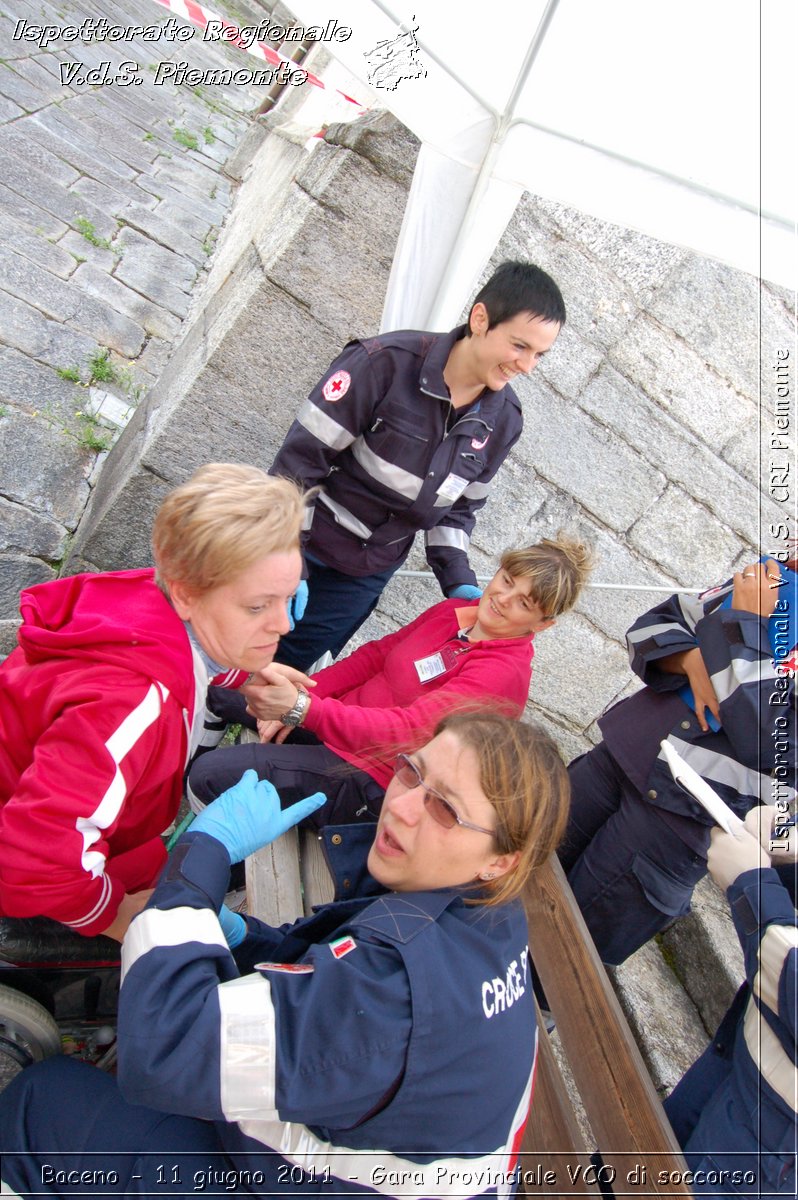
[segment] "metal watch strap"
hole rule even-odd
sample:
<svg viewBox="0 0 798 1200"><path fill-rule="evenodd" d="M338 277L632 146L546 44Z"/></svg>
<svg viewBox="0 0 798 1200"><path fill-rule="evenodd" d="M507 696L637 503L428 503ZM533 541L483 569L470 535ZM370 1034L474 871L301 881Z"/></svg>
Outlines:
<svg viewBox="0 0 798 1200"><path fill-rule="evenodd" d="M292 708L280 717L280 721L283 725L291 727L296 727L300 725L310 703L310 698L308 692L300 688L298 692L297 698Z"/></svg>

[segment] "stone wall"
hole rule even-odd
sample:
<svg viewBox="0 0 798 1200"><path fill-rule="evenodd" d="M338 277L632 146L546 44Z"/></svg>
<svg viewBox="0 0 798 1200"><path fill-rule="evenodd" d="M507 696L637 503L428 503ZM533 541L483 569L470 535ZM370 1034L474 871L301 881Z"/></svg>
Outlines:
<svg viewBox="0 0 798 1200"><path fill-rule="evenodd" d="M590 589L573 614L539 639L529 710L554 731L567 758L597 740L596 719L606 706L633 688L624 647L624 631L635 617L677 586L699 588L720 580L766 545L768 525L782 517L775 504L760 499L759 446L777 347L791 345L789 296L726 267L528 195L523 200L484 275L506 256L531 259L550 271L563 289L570 317L557 345L534 374L516 385L525 411L525 429L474 532L472 562L479 573L491 574L500 550L567 528L594 542L599 558L594 582L622 585L619 590ZM194 318L170 362L107 462L89 513L79 529L69 569L119 567L147 562L151 517L163 494L205 460L231 459L269 465L298 405L346 340L376 330L416 151L415 141L394 119L382 113L334 130L312 154L274 134L265 140L243 185ZM361 636L379 637L440 598L436 583L399 576L392 582ZM424 569L423 553L417 546L407 567Z"/></svg>

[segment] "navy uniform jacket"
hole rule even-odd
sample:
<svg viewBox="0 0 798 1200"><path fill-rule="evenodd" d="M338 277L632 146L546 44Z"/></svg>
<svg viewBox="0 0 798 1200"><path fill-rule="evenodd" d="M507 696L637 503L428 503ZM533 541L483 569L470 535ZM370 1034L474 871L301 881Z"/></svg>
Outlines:
<svg viewBox="0 0 798 1200"><path fill-rule="evenodd" d="M754 1195L796 1195L796 1122L798 1118L798 932L795 908L775 869L744 871L727 890L732 916L744 952L746 981L722 1023L709 1050L696 1062L665 1105L684 1150L689 1151L689 1166L698 1172L727 1172L724 1188L697 1186L695 1190ZM725 1074L719 1065L725 1060Z"/></svg>
<svg viewBox="0 0 798 1200"><path fill-rule="evenodd" d="M216 1121L221 1144L238 1169L265 1172L248 1191L274 1191L293 1178L279 1173L302 1168L301 1189L437 1196L511 1193L516 1152L530 1104L536 1047L535 1011L529 978L526 920L518 902L492 909L464 904L461 891L446 889L422 893L384 893L363 869L374 826L329 827L324 834L343 891L356 897L321 906L313 916L276 930L248 916L248 935L233 961L216 916L228 882L229 862L223 846L204 833L184 834L147 909L134 920L124 942L119 1025L119 1085L129 1102Z"/></svg>
<svg viewBox="0 0 798 1200"><path fill-rule="evenodd" d="M647 687L614 707L599 721L606 747L647 801L662 810L682 839L705 857L708 829L714 823L701 805L676 785L658 743L664 738L718 793L741 818L755 805L795 799L796 727L794 671L774 665L767 618L721 606L732 587L731 582L696 597L678 593L638 618L627 633L631 666ZM719 701L721 728L703 732L693 710L679 695L686 678L658 670L658 659L698 646ZM796 573L782 569L789 585L780 589L780 606L796 606ZM778 611L770 621L779 621Z"/></svg>
<svg viewBox="0 0 798 1200"><path fill-rule="evenodd" d="M445 594L458 585L477 582L466 555L477 512L484 505L493 477L522 432L521 404L509 386L496 393L488 390L466 409L453 410L442 372L454 343L464 335L464 326L445 334L402 331L348 344L301 408L271 468L272 474L293 478L306 487L321 485L321 493L309 514L312 524L304 549L324 563L352 576L375 575L403 562L419 529L426 532L426 556Z"/></svg>

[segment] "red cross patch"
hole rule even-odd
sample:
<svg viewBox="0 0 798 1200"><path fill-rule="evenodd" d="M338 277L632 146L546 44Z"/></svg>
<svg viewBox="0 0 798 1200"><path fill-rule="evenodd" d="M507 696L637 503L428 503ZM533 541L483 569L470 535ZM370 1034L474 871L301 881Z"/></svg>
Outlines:
<svg viewBox="0 0 798 1200"><path fill-rule="evenodd" d="M339 370L332 375L325 383L323 387L322 392L324 399L330 402L336 401L342 398L349 389L351 381L351 376L346 370Z"/></svg>

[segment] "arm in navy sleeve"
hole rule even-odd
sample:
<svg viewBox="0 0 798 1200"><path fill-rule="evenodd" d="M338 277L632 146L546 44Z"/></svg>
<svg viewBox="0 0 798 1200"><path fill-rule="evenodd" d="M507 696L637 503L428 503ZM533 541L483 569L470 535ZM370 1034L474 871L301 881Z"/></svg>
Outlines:
<svg viewBox="0 0 798 1200"><path fill-rule="evenodd" d="M715 608L730 588L730 583L714 591L710 599L678 592L640 616L627 631L627 645L632 669L646 685L659 692L678 690L685 683L685 677L662 670L658 664L662 659L698 647L696 627L707 611Z"/></svg>
<svg viewBox="0 0 798 1200"><path fill-rule="evenodd" d="M207 834L189 832L181 839L148 906L131 925L123 946L123 976L119 1014L119 1085L127 1100L169 1112L211 1119L295 1120L317 1125L353 1125L387 1097L402 1074L411 1021L409 986L401 959L394 949L365 942L339 961L326 944L310 947L299 973L268 969L241 976L224 940L216 914L227 885L230 859L222 846ZM249 931L267 960L278 952L281 932L248 918ZM251 961L253 948L247 937L241 949Z"/></svg>
<svg viewBox="0 0 798 1200"><path fill-rule="evenodd" d="M747 979L760 1004L772 1014L791 1037L793 1046L797 1035L798 997L798 931L795 908L776 871L768 869L746 871L737 878L727 891L733 920L743 949Z"/></svg>

